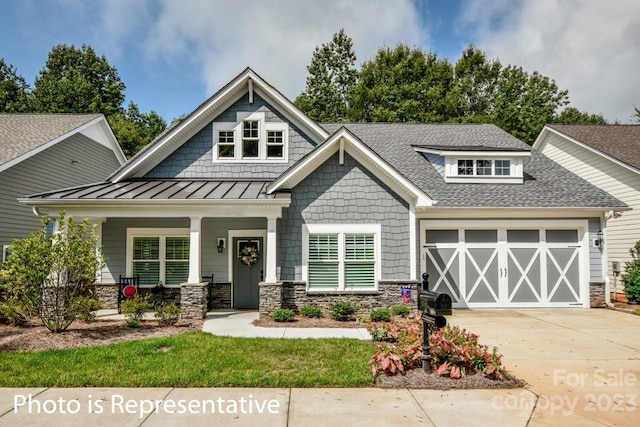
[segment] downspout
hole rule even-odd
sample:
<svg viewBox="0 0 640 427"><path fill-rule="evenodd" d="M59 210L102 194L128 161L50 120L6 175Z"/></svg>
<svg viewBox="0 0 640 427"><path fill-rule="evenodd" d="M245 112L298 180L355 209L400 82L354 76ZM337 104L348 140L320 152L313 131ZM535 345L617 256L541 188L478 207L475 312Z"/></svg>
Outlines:
<svg viewBox="0 0 640 427"><path fill-rule="evenodd" d="M606 305L610 308L614 308L614 304L610 301L610 292L611 282L609 276L608 264L608 260L607 241L608 241L606 224L609 219L619 217L622 213L611 211L607 211L603 217L602 224L602 228L603 238L605 243L602 247L603 255L602 254L603 262L604 273L605 295L605 301Z"/></svg>

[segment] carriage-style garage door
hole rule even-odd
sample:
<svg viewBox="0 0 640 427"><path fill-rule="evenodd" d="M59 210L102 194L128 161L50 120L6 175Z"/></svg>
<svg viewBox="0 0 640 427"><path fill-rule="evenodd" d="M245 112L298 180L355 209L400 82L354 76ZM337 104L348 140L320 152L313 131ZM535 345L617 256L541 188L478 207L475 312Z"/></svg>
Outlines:
<svg viewBox="0 0 640 427"><path fill-rule="evenodd" d="M437 292L446 292L451 296L455 307L481 308L516 307L567 307L586 306L587 256L586 222L564 221L510 221L476 221L421 221L422 268L430 274L430 289Z"/></svg>

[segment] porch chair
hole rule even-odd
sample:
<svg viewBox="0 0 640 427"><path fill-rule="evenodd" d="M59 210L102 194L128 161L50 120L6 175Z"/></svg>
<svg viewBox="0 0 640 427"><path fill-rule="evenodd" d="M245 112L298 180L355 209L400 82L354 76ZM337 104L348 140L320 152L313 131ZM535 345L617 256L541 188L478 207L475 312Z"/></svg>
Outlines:
<svg viewBox="0 0 640 427"><path fill-rule="evenodd" d="M209 276L202 276L202 282L206 282L207 283L206 292L207 306L207 310L211 310L213 305L212 299L215 286L214 279L214 275L213 273Z"/></svg>
<svg viewBox="0 0 640 427"><path fill-rule="evenodd" d="M120 274L118 284L119 288L118 295L118 304L117 302L118 313L121 313L121 304L123 300L131 298L138 294L139 290L139 284L140 282L139 275L132 277L124 277Z"/></svg>

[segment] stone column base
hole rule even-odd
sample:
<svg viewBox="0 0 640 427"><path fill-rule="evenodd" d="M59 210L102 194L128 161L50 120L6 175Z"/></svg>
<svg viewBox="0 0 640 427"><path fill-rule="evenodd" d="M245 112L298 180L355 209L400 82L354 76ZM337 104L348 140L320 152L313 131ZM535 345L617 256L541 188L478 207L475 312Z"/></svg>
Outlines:
<svg viewBox="0 0 640 427"><path fill-rule="evenodd" d="M202 319L206 317L207 306L206 293L206 289L207 283L181 283L181 311L182 309L181 317L187 319Z"/></svg>
<svg viewBox="0 0 640 427"><path fill-rule="evenodd" d="M607 306L605 300L605 282L590 282L589 286L590 308L606 308Z"/></svg>
<svg viewBox="0 0 640 427"><path fill-rule="evenodd" d="M101 304L102 308L107 309L117 309L118 294L119 290L119 285L116 283L94 283L94 294L96 298Z"/></svg>
<svg viewBox="0 0 640 427"><path fill-rule="evenodd" d="M261 282L259 285L259 317L264 318L268 317L276 310L283 308L283 283L273 283Z"/></svg>

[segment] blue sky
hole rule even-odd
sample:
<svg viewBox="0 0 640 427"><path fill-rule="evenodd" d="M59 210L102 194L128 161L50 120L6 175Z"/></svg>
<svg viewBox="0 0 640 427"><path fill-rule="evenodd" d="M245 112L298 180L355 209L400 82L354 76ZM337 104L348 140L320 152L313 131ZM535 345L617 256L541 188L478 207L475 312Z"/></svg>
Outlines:
<svg viewBox="0 0 640 427"><path fill-rule="evenodd" d="M455 62L465 47L472 43L503 63L521 66L531 72L536 70L556 81L561 89L568 89L572 106L625 123L631 122L634 105L640 107L640 48L640 0L352 0L348 1L260 0L227 1L204 0L3 0L0 17L0 57L17 68L30 84L44 65L49 51L56 44L90 45L117 68L126 88L127 102L135 101L143 111L155 110L168 121L191 111L248 65L293 100L303 89L313 48L327 41L342 27L353 40L358 65L375 55L378 48L403 43L432 51Z"/></svg>

